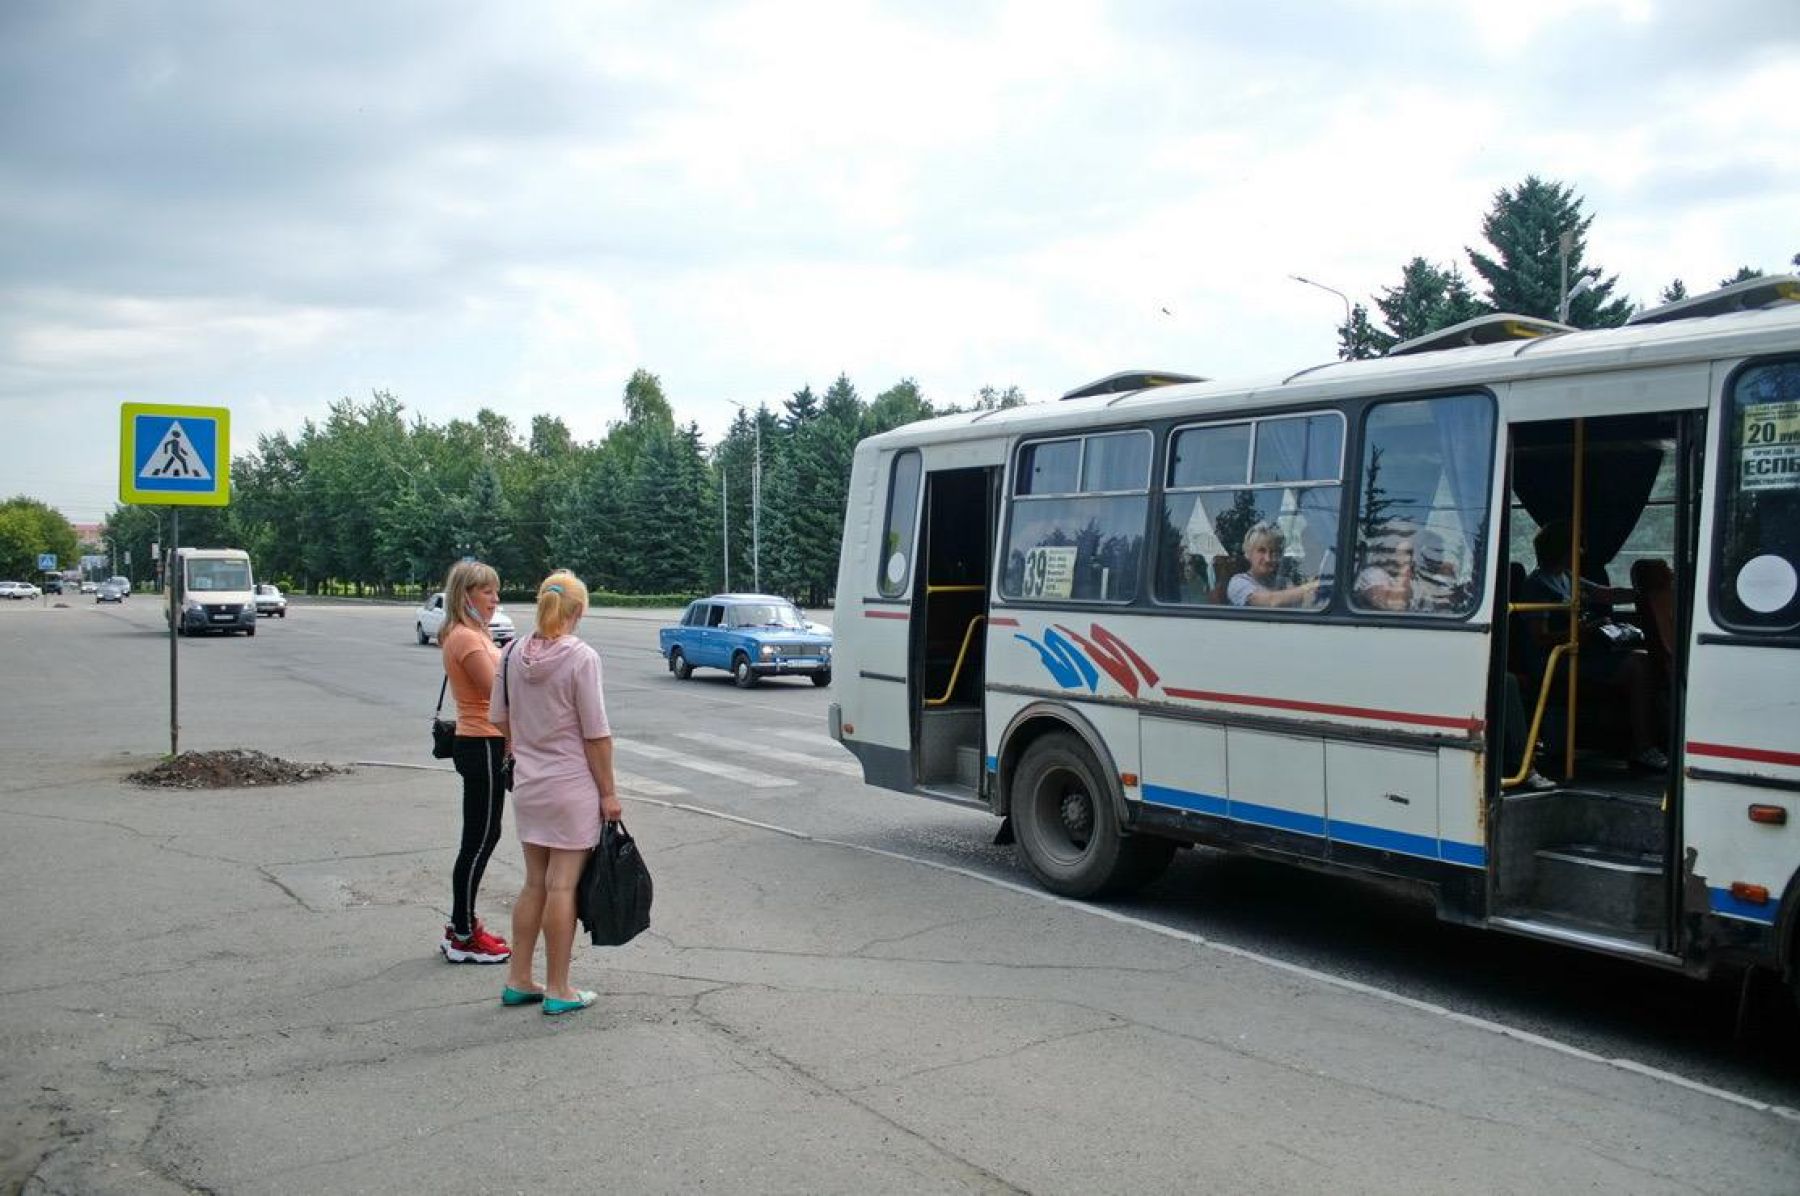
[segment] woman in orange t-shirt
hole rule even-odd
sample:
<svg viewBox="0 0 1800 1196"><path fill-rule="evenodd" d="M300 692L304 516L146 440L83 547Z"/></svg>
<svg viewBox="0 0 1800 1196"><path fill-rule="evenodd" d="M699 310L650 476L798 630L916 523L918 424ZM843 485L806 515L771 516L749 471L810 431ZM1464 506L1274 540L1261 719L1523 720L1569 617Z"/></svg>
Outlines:
<svg viewBox="0 0 1800 1196"><path fill-rule="evenodd" d="M500 655L487 626L499 603L499 579L492 566L468 559L453 566L446 584L445 603L446 620L438 633L444 666L457 711L454 763L463 787L461 839L452 874L452 917L438 946L447 962L497 964L509 960L511 951L505 939L487 930L475 913L476 896L486 867L500 836L505 794L502 771L506 753L506 739L488 718L488 704Z"/></svg>

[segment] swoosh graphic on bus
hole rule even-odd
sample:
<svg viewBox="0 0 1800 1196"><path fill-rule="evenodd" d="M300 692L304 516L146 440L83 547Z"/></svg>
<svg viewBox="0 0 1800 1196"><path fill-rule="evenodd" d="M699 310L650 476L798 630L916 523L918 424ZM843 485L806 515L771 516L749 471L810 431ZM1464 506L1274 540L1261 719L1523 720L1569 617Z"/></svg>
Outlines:
<svg viewBox="0 0 1800 1196"><path fill-rule="evenodd" d="M1032 646L1055 681L1064 688L1086 687L1090 692L1096 691L1102 670L1134 698L1140 693L1140 678L1151 687L1158 685L1160 678L1154 669L1122 639L1095 622L1086 637L1063 624L1044 631L1042 643L1022 633L1015 633L1015 638Z"/></svg>
<svg viewBox="0 0 1800 1196"><path fill-rule="evenodd" d="M1019 632L1013 637L1031 646L1058 685L1065 689L1084 689L1097 693L1102 670L1133 698L1139 697L1140 689L1160 687L1161 678L1154 668L1125 641L1096 622L1086 636L1060 623L1044 631L1042 642ZM1485 728L1485 720L1474 717L1460 717L1248 694L1228 693L1171 686L1161 689L1170 698L1363 719L1463 731L1479 735Z"/></svg>

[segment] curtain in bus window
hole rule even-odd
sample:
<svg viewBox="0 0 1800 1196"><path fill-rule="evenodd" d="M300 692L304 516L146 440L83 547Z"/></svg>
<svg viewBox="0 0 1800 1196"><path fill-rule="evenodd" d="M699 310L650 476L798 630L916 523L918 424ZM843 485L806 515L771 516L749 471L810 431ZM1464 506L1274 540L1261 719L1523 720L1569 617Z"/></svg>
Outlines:
<svg viewBox="0 0 1800 1196"><path fill-rule="evenodd" d="M1720 475L1721 506L1717 539L1718 566L1715 572L1715 609L1722 623L1739 630L1790 633L1800 628L1800 362L1786 361L1743 370L1733 385L1722 431L1724 454Z"/></svg>
<svg viewBox="0 0 1800 1196"><path fill-rule="evenodd" d="M1383 404L1370 411L1365 427L1361 488L1357 518L1357 551L1350 604L1364 611L1462 615L1474 610L1479 597L1479 572L1487 524L1488 482L1493 440L1492 403L1481 395Z"/></svg>
<svg viewBox="0 0 1800 1196"><path fill-rule="evenodd" d="M1339 477L1343 425L1340 416L1332 414L1258 421L1256 428L1256 445L1252 481L1258 484L1335 480Z"/></svg>
<svg viewBox="0 0 1800 1196"><path fill-rule="evenodd" d="M1612 562L1637 524L1650 497L1666 451L1660 442L1609 437L1609 419L1587 422L1584 479L1583 537L1585 544L1583 574L1602 585L1611 582L1605 566ZM1519 434L1520 450L1515 454L1512 485L1520 503L1540 526L1555 520L1569 520L1573 511L1572 424L1559 423Z"/></svg>
<svg viewBox="0 0 1800 1196"><path fill-rule="evenodd" d="M1087 438L1083 458L1080 490L1088 493L1145 491L1148 487L1152 438L1148 432L1134 431L1122 433L1091 436Z"/></svg>

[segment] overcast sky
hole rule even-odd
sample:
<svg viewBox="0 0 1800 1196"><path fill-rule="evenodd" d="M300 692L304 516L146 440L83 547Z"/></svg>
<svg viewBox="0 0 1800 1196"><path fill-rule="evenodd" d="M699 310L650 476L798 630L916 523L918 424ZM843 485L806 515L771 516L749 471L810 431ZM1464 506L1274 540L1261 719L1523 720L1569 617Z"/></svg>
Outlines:
<svg viewBox="0 0 1800 1196"><path fill-rule="evenodd" d="M1495 192L1534 174L1573 185L1595 217L1589 255L1642 304L1678 275L1700 291L1745 263L1778 272L1800 248L1800 3L1795 0L1444 0L935 3L533 2L303 3L5 0L0 28L0 493L41 497L78 522L103 517L117 498L119 403L196 403L230 408L235 450L381 388L433 422L496 408L524 430L535 413L559 414L585 440L621 416L622 385L637 367L658 374L678 416L716 439L740 402L753 406L848 375L866 399L909 376L936 402L966 402L979 387L1016 385L1035 401L1125 367L1156 367L1230 378L1331 358L1343 304L1287 277L1297 272L1365 300L1414 255L1463 264Z"/></svg>

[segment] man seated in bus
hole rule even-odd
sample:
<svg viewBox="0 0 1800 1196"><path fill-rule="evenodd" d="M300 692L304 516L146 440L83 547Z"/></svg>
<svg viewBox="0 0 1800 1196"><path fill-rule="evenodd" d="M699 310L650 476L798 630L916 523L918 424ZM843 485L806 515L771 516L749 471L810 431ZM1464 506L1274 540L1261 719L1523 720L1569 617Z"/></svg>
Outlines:
<svg viewBox="0 0 1800 1196"><path fill-rule="evenodd" d="M1612 604L1636 601L1631 588L1603 586L1584 577L1580 581L1583 611L1578 662L1580 683L1625 698L1629 729L1628 764L1656 772L1668 768L1667 758L1657 744L1653 675L1646 652L1634 645L1643 643L1641 631L1612 623L1608 617ZM1571 574L1572 538L1569 522L1558 519L1547 522L1534 537L1533 545L1538 564L1525 583L1519 599L1530 603L1570 602L1576 583ZM1526 652L1540 676L1553 646L1567 638L1567 619L1551 614L1539 614L1527 620Z"/></svg>
<svg viewBox="0 0 1800 1196"><path fill-rule="evenodd" d="M1284 555L1286 536L1271 523L1264 521L1256 524L1246 533L1243 544L1243 555L1249 567L1232 577L1228 583L1227 596L1231 604L1238 606L1271 607L1313 607L1321 604L1318 595L1320 579L1300 582Z"/></svg>

